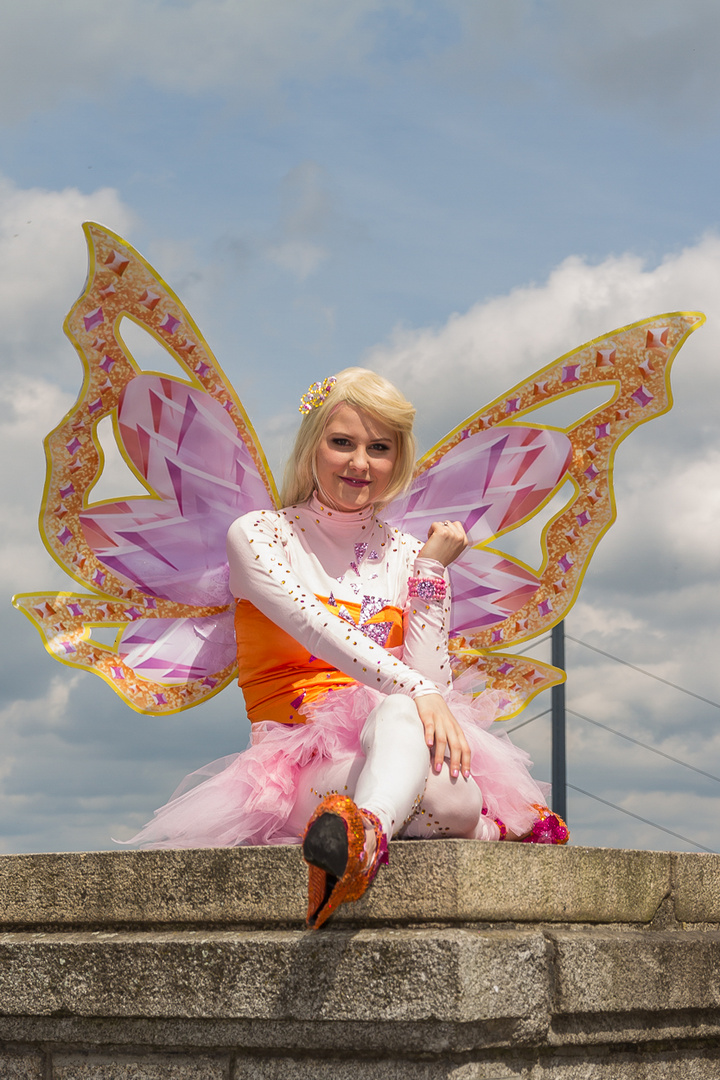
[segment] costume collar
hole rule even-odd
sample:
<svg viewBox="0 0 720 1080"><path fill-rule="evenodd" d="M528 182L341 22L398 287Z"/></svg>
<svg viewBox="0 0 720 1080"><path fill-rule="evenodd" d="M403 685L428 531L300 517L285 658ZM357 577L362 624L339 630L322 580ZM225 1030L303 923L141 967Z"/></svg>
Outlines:
<svg viewBox="0 0 720 1080"><path fill-rule="evenodd" d="M311 513L327 526L334 530L346 532L353 532L364 526L366 527L374 520L375 514L374 506L370 505L359 510L346 512L328 509L314 492L306 505Z"/></svg>

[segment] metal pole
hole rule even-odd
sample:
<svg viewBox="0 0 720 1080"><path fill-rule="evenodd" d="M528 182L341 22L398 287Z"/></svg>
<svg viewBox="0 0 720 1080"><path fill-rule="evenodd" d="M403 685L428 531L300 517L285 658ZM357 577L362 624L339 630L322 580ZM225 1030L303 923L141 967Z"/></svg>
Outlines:
<svg viewBox="0 0 720 1080"><path fill-rule="evenodd" d="M551 687L552 721L551 777L552 785L552 810L567 822L566 763L566 727L565 704L565 683ZM564 620L551 629L551 663L556 667L565 670Z"/></svg>

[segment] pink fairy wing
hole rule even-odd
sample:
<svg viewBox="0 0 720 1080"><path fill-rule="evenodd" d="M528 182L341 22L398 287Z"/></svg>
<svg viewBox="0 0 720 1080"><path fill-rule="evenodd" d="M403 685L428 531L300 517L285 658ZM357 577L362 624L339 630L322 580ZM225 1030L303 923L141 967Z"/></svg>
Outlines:
<svg viewBox="0 0 720 1080"><path fill-rule="evenodd" d="M41 512L41 533L48 550L70 576L93 591L89 593L22 594L13 601L38 628L49 652L63 663L99 674L134 710L165 714L191 707L225 686L236 674L235 658L225 634L233 615L224 550L225 527L238 515L257 507L276 505L275 485L247 416L189 313L151 266L122 238L96 224L84 224L90 264L86 289L67 317L65 328L84 365L84 382L77 403L45 441L48 468ZM106 417L112 417L121 452L148 490L148 497L91 505L88 497L104 466L96 426ZM142 374L121 336L123 317L144 328L178 365L179 379ZM92 636L95 627L118 629L114 647ZM188 670L184 681L168 674Z"/></svg>
<svg viewBox="0 0 720 1080"><path fill-rule="evenodd" d="M614 455L619 444L633 429L668 410L672 402L669 378L671 364L688 335L705 320L698 313L672 313L641 321L590 342L555 361L508 392L473 417L422 460L421 467L431 468L437 460L476 432L517 427L517 421L537 407L591 386L606 387L611 400L563 430L573 450L563 479L570 479L574 493L546 526L542 538L543 558L537 573L538 587L521 605L496 624L467 630L452 643L455 649L482 650L525 641L550 630L568 612L576 598L594 550L616 517L612 483Z"/></svg>
<svg viewBox="0 0 720 1080"><path fill-rule="evenodd" d="M528 519L549 498L567 471L573 450L566 434L550 429L513 426L468 434L415 478L408 494L388 507L387 518L418 537L425 537L432 522L448 519L461 521L472 543L480 544ZM470 547L450 568L453 601L452 612L452 634L494 626L522 607L538 589L541 581L530 570L494 553Z"/></svg>
<svg viewBox="0 0 720 1080"><path fill-rule="evenodd" d="M273 505L245 445L226 410L206 394L167 378L141 374L126 387L120 399L118 428L124 449L138 474L161 499L137 499L101 504L79 515L87 543L103 564L120 577L151 595L186 604L203 606L232 602L227 583L225 536L231 521L249 510Z"/></svg>
<svg viewBox="0 0 720 1080"><path fill-rule="evenodd" d="M469 548L450 568L452 595L451 626L450 632L452 636L495 626L520 609L537 591L540 585L540 579L530 571L506 558L497 557L490 552Z"/></svg>
<svg viewBox="0 0 720 1080"><path fill-rule="evenodd" d="M234 662L236 647L232 612L224 611L215 616L200 618L189 617L177 620L147 619L134 623L132 629L124 634L120 646L120 657L138 675L164 683L177 681L184 682L195 679L212 680L216 673Z"/></svg>
<svg viewBox="0 0 720 1080"><path fill-rule="evenodd" d="M498 692L497 706L499 711L498 720L506 720L522 711L529 701L545 690L564 681L564 672L550 665L518 655L487 652L482 654L467 652L451 654L451 662L453 670L454 687L461 692L475 695L483 691L486 687Z"/></svg>
<svg viewBox="0 0 720 1080"><path fill-rule="evenodd" d="M431 523L440 520L461 520L472 544L482 543L526 519L537 510L553 491L569 465L572 452L570 441L565 433L545 428L512 426L469 434L414 478L409 494L389 505L384 515L393 525L401 520L403 529L419 537L424 537Z"/></svg>
<svg viewBox="0 0 720 1080"><path fill-rule="evenodd" d="M476 547L466 552L449 570L454 591L450 648L456 664L482 670L487 686L513 688L514 712L530 697L520 675L528 661L494 651L542 635L563 618L573 604L594 549L615 518L612 472L616 447L636 427L668 410L671 404L669 373L673 359L691 332L705 320L700 313L676 312L637 322L584 345L537 372L464 422L420 461L411 493L398 512L390 506L394 523L421 537L431 520L462 519ZM574 492L543 530L541 564L536 571L487 547L491 538L526 521L565 479L570 479ZM562 431L524 428L518 421L538 407L590 386L606 387L611 400ZM484 459L473 475L473 454ZM504 432L517 433L503 442Z"/></svg>

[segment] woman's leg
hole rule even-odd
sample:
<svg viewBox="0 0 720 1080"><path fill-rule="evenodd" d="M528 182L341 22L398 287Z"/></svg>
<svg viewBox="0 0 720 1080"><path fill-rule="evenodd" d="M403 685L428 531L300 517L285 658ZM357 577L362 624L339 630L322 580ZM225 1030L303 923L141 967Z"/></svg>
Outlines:
<svg viewBox="0 0 720 1080"><path fill-rule="evenodd" d="M399 695L389 697L370 713L360 738L366 758L357 760L348 768L326 760L310 765L304 771L296 805L291 820L298 835L302 835L305 825L321 800L330 793L348 794L360 808L372 811L379 818L388 837L399 835L404 838L431 838L448 837L499 840L499 828L482 813L482 795L474 779L451 778L447 760L439 775L430 770L430 757L422 726L412 699Z"/></svg>
<svg viewBox="0 0 720 1080"><path fill-rule="evenodd" d="M414 839L459 838L486 840L500 840L500 831L496 823L482 814L482 794L473 777L466 780L461 776L454 778L450 775L449 765L446 759L439 774L430 771L421 806L418 811L399 833L401 838Z"/></svg>
<svg viewBox="0 0 720 1080"><path fill-rule="evenodd" d="M359 807L372 811L380 820L388 838L392 837L412 816L422 800L428 776L430 760L423 727L412 699L403 695L388 696L370 715L363 729L361 741L366 756L364 766L358 778L353 799Z"/></svg>
<svg viewBox="0 0 720 1080"><path fill-rule="evenodd" d="M380 820L389 839L412 814L423 795L429 767L429 752L424 740L423 728L412 699L397 695L388 697L369 714L361 735L361 745L365 754L350 765L338 765L326 759L309 765L303 770L296 803L289 821L290 827L301 837L309 819L321 800L332 792L350 796L358 806L374 813Z"/></svg>

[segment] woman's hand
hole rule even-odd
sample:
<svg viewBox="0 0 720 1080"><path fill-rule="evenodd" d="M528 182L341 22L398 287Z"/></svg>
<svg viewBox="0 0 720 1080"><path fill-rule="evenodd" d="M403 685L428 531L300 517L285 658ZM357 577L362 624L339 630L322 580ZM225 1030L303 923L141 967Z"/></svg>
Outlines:
<svg viewBox="0 0 720 1080"><path fill-rule="evenodd" d="M433 522L428 532L428 539L417 557L436 560L446 567L461 555L470 542L460 521L452 522Z"/></svg>
<svg viewBox="0 0 720 1080"><path fill-rule="evenodd" d="M426 743L431 749L433 770L439 774L445 755L446 748L450 749L450 772L452 777L457 777L461 770L464 777L468 778L470 774L471 752L463 731L441 695L434 693L420 696L414 699L419 716L424 728Z"/></svg>

